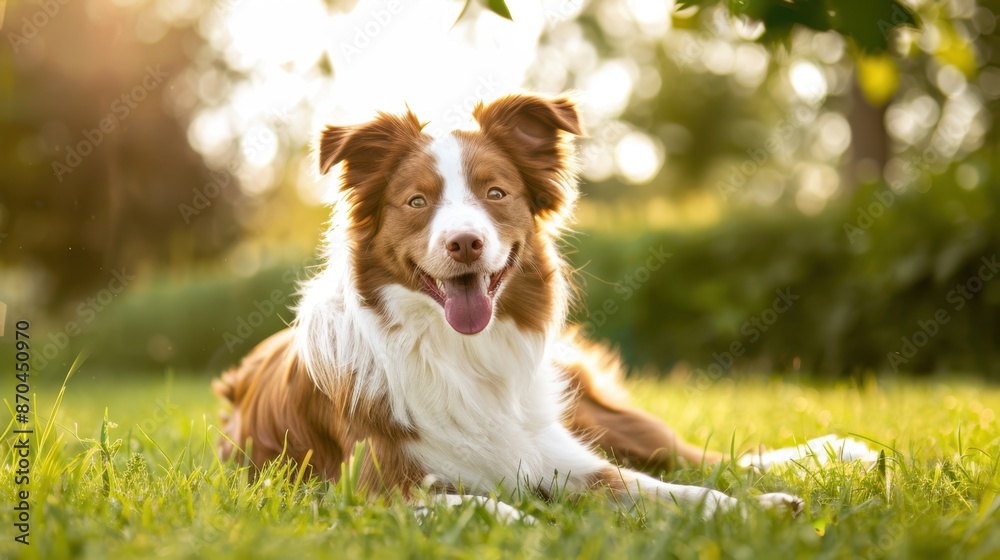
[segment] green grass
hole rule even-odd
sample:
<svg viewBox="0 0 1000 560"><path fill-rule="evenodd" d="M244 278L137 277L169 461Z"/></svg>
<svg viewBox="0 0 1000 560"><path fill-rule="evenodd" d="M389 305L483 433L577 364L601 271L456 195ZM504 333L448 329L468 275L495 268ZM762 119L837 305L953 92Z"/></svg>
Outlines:
<svg viewBox="0 0 1000 560"><path fill-rule="evenodd" d="M542 521L536 526L500 524L476 506L437 510L422 522L403 504L366 503L347 478L337 485L297 478L295 473L273 468L248 487L244 469L218 461L214 453L218 405L208 390L208 380L188 375L148 377L89 373L85 367L70 379L50 433L41 441L49 412L56 404L57 384L50 379L38 386L31 492L33 500L30 547L13 543L12 513L13 477L8 471L0 478L0 558L193 558L428 557L485 559L514 557L843 558L983 558L1000 556L1000 441L995 412L1000 409L1000 389L967 381L889 382L817 388L767 379L725 380L703 392L688 391L682 381L636 380L628 384L636 402L671 423L684 437L719 449L785 446L827 433L856 434L884 444L886 462L868 470L854 463L821 468L809 465L761 475L733 468L691 468L666 475L672 480L716 487L738 495L780 490L798 494L808 500L807 512L795 520L753 508L745 521L733 513L702 522L696 512L650 503L636 511L618 511L601 493L575 498L563 496L547 503L527 496L513 502ZM4 466L14 464L10 426L4 434ZM106 407L112 424L103 422Z"/></svg>

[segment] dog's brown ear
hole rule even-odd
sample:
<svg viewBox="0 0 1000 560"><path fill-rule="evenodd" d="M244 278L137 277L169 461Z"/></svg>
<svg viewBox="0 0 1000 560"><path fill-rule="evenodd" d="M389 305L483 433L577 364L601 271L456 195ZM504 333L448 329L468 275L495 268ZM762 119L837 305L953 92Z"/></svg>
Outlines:
<svg viewBox="0 0 1000 560"><path fill-rule="evenodd" d="M575 105L570 99L564 97L550 98L528 94L515 94L503 97L485 106L481 103L474 109L474 116L484 130L495 133L513 133L526 142L533 145L544 144L558 138L560 130L578 136L582 134L579 118Z"/></svg>
<svg viewBox="0 0 1000 560"><path fill-rule="evenodd" d="M319 166L321 174L327 174L332 167L341 162L344 158L344 149L349 137L356 130L352 127L338 126L330 125L322 132L319 149Z"/></svg>
<svg viewBox="0 0 1000 560"><path fill-rule="evenodd" d="M411 111L403 115L392 115L380 112L374 120L358 126L330 126L321 134L319 149L319 160L320 172L324 174L337 164L344 161L344 166L339 189L347 194L353 226L372 236L378 231L382 203L389 178L405 155L419 149L426 140L421 123Z"/></svg>
<svg viewBox="0 0 1000 560"><path fill-rule="evenodd" d="M345 160L349 168L361 171L369 167L384 169L388 160L416 147L416 142L421 134L422 125L412 112L408 111L403 115L395 115L379 112L375 119L365 124L352 126L329 126L322 132L319 147L319 167L321 174L326 174L333 166ZM345 183L344 187L351 186Z"/></svg>
<svg viewBox="0 0 1000 560"><path fill-rule="evenodd" d="M533 199L533 208L536 214L560 213L576 199L576 191L571 159L572 151L570 135L578 136L583 134L579 117L574 102L565 97L548 98L529 94L516 94L503 97L485 106L481 102L474 110L474 116L484 133L490 137L516 161Z"/></svg>

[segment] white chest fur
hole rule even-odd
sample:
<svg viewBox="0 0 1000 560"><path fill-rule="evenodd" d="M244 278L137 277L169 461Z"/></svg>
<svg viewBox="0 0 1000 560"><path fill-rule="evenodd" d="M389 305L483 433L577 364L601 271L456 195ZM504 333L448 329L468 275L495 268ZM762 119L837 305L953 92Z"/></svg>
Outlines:
<svg viewBox="0 0 1000 560"><path fill-rule="evenodd" d="M552 476L557 466L549 460L545 444L548 432L558 425L563 408L562 397L564 385L546 361L546 339L542 334L521 332L511 320L494 320L485 331L474 336L458 334L445 323L441 314L427 298L399 287L390 287L384 293L390 314L399 327L388 334L384 367L386 385L397 421L413 426L419 432L419 440L407 445L407 451L441 480L469 488L492 489L502 482L509 490L524 479L537 483Z"/></svg>
<svg viewBox="0 0 1000 560"><path fill-rule="evenodd" d="M360 305L349 275L343 268L330 267L304 286L303 299L299 308L297 342L315 382L326 391L334 391L344 373L354 371L355 395L388 396L394 421L417 430L418 440L406 444L406 452L440 480L470 489L493 491L501 482L509 491L525 480L545 487L555 474L584 473L597 467L596 458L560 424L565 405L565 383L549 361L552 337L521 331L510 319L494 319L484 331L472 336L458 334L445 321L440 308L430 298L397 285L382 289L385 317L378 317L372 309Z"/></svg>

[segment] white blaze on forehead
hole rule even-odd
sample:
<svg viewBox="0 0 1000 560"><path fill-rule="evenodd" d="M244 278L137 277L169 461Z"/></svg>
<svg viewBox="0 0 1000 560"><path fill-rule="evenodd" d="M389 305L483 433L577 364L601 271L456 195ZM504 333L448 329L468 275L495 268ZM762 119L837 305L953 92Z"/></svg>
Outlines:
<svg viewBox="0 0 1000 560"><path fill-rule="evenodd" d="M430 150L436 159L437 171L444 180L444 189L441 205L469 203L473 202L473 195L467 184L464 171L462 147L455 136L451 133L436 139L430 144Z"/></svg>
<svg viewBox="0 0 1000 560"><path fill-rule="evenodd" d="M473 232L479 235L484 244L483 257L488 265L494 268L502 267L505 253L501 251L499 236L491 218L481 205L482 201L469 188L465 173L463 148L455 134L447 134L431 142L429 149L436 159L436 168L444 183L443 191L432 221L429 250L432 256L445 256L443 249L449 236L459 232Z"/></svg>

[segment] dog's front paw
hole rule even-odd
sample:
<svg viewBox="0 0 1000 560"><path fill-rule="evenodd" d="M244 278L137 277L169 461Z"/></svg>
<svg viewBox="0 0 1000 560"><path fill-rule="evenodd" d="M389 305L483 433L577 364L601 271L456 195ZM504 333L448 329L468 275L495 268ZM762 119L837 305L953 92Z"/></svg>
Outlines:
<svg viewBox="0 0 1000 560"><path fill-rule="evenodd" d="M707 492L701 505L701 512L703 519L707 520L718 514L723 514L736 508L740 504L737 500L721 492L712 490L714 491Z"/></svg>
<svg viewBox="0 0 1000 560"><path fill-rule="evenodd" d="M509 524L519 522L529 525L536 525L538 522L536 518L517 509L503 502L495 502L495 507L492 511L499 521Z"/></svg>
<svg viewBox="0 0 1000 560"><path fill-rule="evenodd" d="M805 502L800 498L796 496L784 493L768 493L754 497L766 509L774 509L786 511L791 513L792 517L796 517L804 510Z"/></svg>
<svg viewBox="0 0 1000 560"><path fill-rule="evenodd" d="M481 505L484 509L501 522L508 524L518 522L530 525L534 525L538 523L537 519L505 503L486 496L472 495L436 494L431 497L432 501L454 508L470 502L475 502ZM415 514L421 519L432 513L432 510L425 506L421 506L415 510Z"/></svg>

